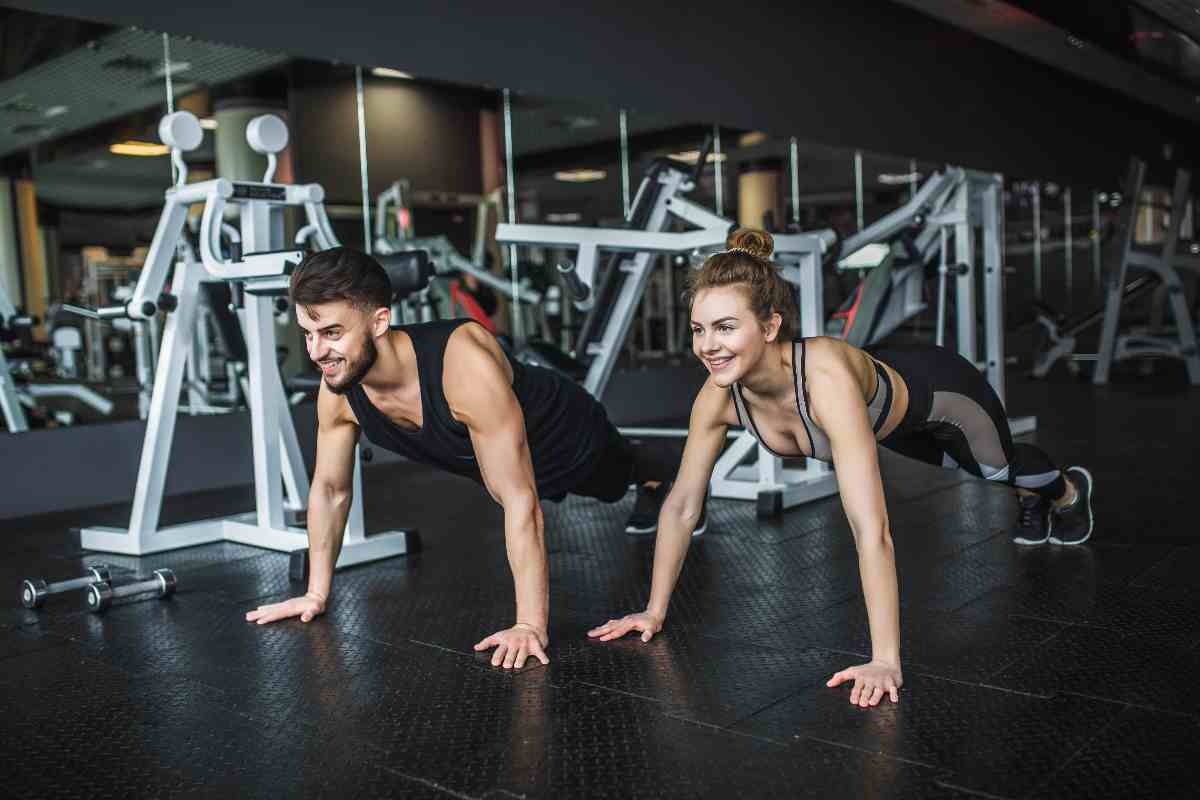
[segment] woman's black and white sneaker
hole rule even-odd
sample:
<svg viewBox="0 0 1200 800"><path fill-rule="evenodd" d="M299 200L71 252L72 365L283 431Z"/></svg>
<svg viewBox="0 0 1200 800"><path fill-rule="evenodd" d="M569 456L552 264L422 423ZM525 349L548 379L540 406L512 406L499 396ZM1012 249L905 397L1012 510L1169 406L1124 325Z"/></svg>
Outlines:
<svg viewBox="0 0 1200 800"><path fill-rule="evenodd" d="M670 484L662 483L652 489L644 485L638 485L636 501L632 512L627 521L625 532L631 535L646 535L656 532L661 507L669 492Z"/></svg>
<svg viewBox="0 0 1200 800"><path fill-rule="evenodd" d="M1065 474L1076 490L1077 497L1071 505L1061 509L1053 509L1051 515L1049 541L1054 544L1063 545L1081 545L1090 538L1094 525L1094 519L1092 506L1093 478L1089 471L1079 465L1067 469Z"/></svg>
<svg viewBox="0 0 1200 800"><path fill-rule="evenodd" d="M1045 543L1049 537L1049 522L1050 502L1037 495L1018 495L1019 515L1012 536L1014 543L1021 545L1037 545Z"/></svg>

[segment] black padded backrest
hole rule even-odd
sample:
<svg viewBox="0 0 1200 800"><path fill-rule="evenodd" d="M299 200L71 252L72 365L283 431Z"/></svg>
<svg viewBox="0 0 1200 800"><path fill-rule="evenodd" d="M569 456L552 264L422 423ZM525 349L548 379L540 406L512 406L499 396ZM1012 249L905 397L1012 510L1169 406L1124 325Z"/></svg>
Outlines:
<svg viewBox="0 0 1200 800"><path fill-rule="evenodd" d="M401 299L415 292L425 289L434 274L434 267L427 250L415 250L389 255L375 256L387 273L395 295Z"/></svg>
<svg viewBox="0 0 1200 800"><path fill-rule="evenodd" d="M220 337L232 361L244 362L248 360L246 346L241 327L235 313L231 308L231 292L229 284L224 281L207 281L200 284L201 290L204 294L212 313Z"/></svg>

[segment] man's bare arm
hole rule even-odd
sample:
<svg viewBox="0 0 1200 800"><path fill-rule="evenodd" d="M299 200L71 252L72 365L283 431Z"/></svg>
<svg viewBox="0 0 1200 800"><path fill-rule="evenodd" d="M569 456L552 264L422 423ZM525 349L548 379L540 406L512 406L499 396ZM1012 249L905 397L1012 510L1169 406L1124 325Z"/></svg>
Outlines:
<svg viewBox="0 0 1200 800"><path fill-rule="evenodd" d="M526 433L524 413L511 387L512 375L506 358L493 338L476 325L464 325L452 335L446 351L443 384L452 415L468 429L485 486L504 511L506 548L515 586L517 613L514 627L486 638L476 645L477 651L495 647L493 665L521 666L529 655L547 663L544 649L548 643L549 581L543 520Z"/></svg>
<svg viewBox="0 0 1200 800"><path fill-rule="evenodd" d="M322 383L318 397L318 430L315 473L310 487L307 510L310 573L308 591L305 596L261 607L247 614L247 620L263 624L296 616L307 622L323 611L331 593L334 569L341 549L343 536L353 496L353 461L359 432L344 399L332 393Z"/></svg>

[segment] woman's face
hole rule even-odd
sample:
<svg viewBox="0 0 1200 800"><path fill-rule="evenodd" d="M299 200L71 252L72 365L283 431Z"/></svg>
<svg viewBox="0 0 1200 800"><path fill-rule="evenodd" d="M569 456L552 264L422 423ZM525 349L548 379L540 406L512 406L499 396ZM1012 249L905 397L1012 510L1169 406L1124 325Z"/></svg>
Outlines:
<svg viewBox="0 0 1200 800"><path fill-rule="evenodd" d="M778 331L780 318L775 314L765 327L750 308L747 293L743 287L732 285L701 290L695 297L691 311L691 324L693 340L693 351L705 366L717 385L725 388L740 380L759 363L769 343L775 340Z"/></svg>

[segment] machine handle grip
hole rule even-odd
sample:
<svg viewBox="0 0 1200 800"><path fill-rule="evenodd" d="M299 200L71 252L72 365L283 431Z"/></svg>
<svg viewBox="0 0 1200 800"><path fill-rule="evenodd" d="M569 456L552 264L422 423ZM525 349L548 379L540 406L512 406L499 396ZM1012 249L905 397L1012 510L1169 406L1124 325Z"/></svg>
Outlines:
<svg viewBox="0 0 1200 800"><path fill-rule="evenodd" d="M127 318L130 316L125 305L107 307L93 308L71 304L63 304L61 307L64 311L97 320L110 320L123 318Z"/></svg>
<svg viewBox="0 0 1200 800"><path fill-rule="evenodd" d="M574 264L570 262L557 264L557 268L563 281L564 289L571 299L575 306L581 310L587 310L591 305L591 289L578 275Z"/></svg>

